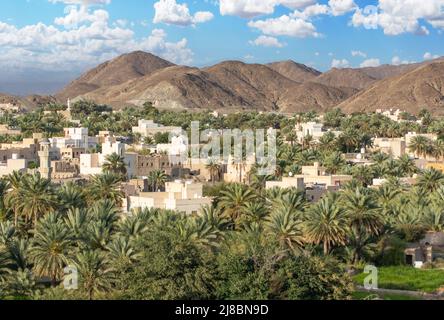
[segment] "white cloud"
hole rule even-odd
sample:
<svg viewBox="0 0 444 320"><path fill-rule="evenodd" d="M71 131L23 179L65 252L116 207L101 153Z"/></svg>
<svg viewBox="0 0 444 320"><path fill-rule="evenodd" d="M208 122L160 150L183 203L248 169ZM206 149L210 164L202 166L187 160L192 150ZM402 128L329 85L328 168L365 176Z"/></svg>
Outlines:
<svg viewBox="0 0 444 320"><path fill-rule="evenodd" d="M345 68L350 67L350 64L348 60L344 59L333 59L331 65L332 68Z"/></svg>
<svg viewBox="0 0 444 320"><path fill-rule="evenodd" d="M291 17L300 18L306 20L310 19L311 17L321 15L325 15L330 13L330 8L326 5L315 4L307 7L304 10L300 11L296 10L290 15Z"/></svg>
<svg viewBox="0 0 444 320"><path fill-rule="evenodd" d="M392 64L395 65L399 65L410 64L415 63L415 61L403 60L398 56L394 56L392 59Z"/></svg>
<svg viewBox="0 0 444 320"><path fill-rule="evenodd" d="M328 4L330 5L332 15L337 16L344 15L344 14L354 10L358 7L357 6L354 1L355 0L329 0Z"/></svg>
<svg viewBox="0 0 444 320"><path fill-rule="evenodd" d="M423 57L425 59L423 60L428 60L437 59L441 56L437 55L434 55L429 52L426 52Z"/></svg>
<svg viewBox="0 0 444 320"><path fill-rule="evenodd" d="M178 4L175 0L160 0L154 4L155 14L153 22L185 26L206 22L213 19L214 15L210 12L206 11L205 12L201 11L191 15L188 7L186 3L182 4Z"/></svg>
<svg viewBox="0 0 444 320"><path fill-rule="evenodd" d="M251 18L256 17L262 15L266 15L274 13L275 7L279 5L285 6L291 9L301 9L313 4L316 3L316 0L220 0L220 13L223 15L230 15L239 16L245 18Z"/></svg>
<svg viewBox="0 0 444 320"><path fill-rule="evenodd" d="M361 51L357 50L354 50L350 52L352 53L350 54L354 57L358 57L357 56L365 58L367 57L367 54Z"/></svg>
<svg viewBox="0 0 444 320"><path fill-rule="evenodd" d="M367 29L373 29L382 28L385 34L390 35L398 35L404 33L412 33L420 35L428 35L430 32L426 26L420 24L423 20L430 24L434 28L444 28L444 0L379 0L378 6L368 6L363 9L357 9L352 19L352 24L356 27L362 26Z"/></svg>
<svg viewBox="0 0 444 320"><path fill-rule="evenodd" d="M256 40L252 41L250 41L250 44L258 46L270 47L274 47L281 48L285 46L285 44L281 43L277 38L268 36L260 35Z"/></svg>
<svg viewBox="0 0 444 320"><path fill-rule="evenodd" d="M0 21L0 70L21 70L29 68L44 70L68 71L84 69L114 57L120 54L136 50L143 50L151 52L176 63L188 64L192 62L193 53L187 46L187 40L183 39L177 42L168 42L166 33L161 29L156 29L147 37L136 40L134 32L130 29L117 23L110 23L109 14L103 9L91 11L82 6L78 8L70 7L64 17L57 18L54 25L48 25L40 23L19 28L13 25Z"/></svg>
<svg viewBox="0 0 444 320"><path fill-rule="evenodd" d="M282 35L300 38L313 37L317 37L321 36L316 30L315 26L311 22L298 18L292 18L288 15L284 15L277 18L272 18L264 20L251 21L247 24L252 28L256 28L262 31L264 34L274 36L282 36Z"/></svg>
<svg viewBox="0 0 444 320"><path fill-rule="evenodd" d="M371 58L373 59L368 59L362 62L360 65L361 68L370 67L377 67L381 65L380 61L379 59Z"/></svg>

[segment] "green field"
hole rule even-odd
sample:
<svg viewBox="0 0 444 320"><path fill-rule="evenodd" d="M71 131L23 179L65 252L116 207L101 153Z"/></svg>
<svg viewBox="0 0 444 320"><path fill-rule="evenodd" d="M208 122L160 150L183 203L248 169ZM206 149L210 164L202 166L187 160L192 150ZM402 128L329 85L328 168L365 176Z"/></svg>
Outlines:
<svg viewBox="0 0 444 320"><path fill-rule="evenodd" d="M425 292L432 293L442 286L444 286L444 270L429 270L417 269L410 267L384 267L378 268L379 274L379 288L388 289L393 289ZM367 274L361 273L354 277L355 282L359 285L363 285L363 282Z"/></svg>

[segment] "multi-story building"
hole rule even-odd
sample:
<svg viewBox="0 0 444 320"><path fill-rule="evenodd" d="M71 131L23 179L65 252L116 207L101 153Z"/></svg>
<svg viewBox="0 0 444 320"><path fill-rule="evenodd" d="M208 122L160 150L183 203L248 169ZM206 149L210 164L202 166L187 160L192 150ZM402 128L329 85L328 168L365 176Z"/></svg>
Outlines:
<svg viewBox="0 0 444 320"><path fill-rule="evenodd" d="M124 210L127 212L137 209L150 209L155 208L159 209L172 210L189 214L198 214L202 207L207 205L211 205L212 201L212 198L203 197L203 185L192 181L183 181L180 180L166 183L165 192L140 192L138 196L129 196L124 203Z"/></svg>
<svg viewBox="0 0 444 320"><path fill-rule="evenodd" d="M310 122L306 122L308 123L304 123L298 124L296 126L296 131L297 137L299 142L302 142L304 138L308 137L309 135L315 141L317 141L328 132L332 132L333 133L337 136L341 134L341 132L324 130L323 124L322 123Z"/></svg>
<svg viewBox="0 0 444 320"><path fill-rule="evenodd" d="M133 177L137 175L136 168L137 170L137 154L133 153L125 153L125 144L114 140L112 137L108 137L102 145L102 153L84 154L80 154L80 174L84 176L102 174L102 167L105 162L107 157L113 154L116 154L124 158L125 163L127 171L127 175L129 178Z"/></svg>
<svg viewBox="0 0 444 320"><path fill-rule="evenodd" d="M132 133L137 133L144 137L154 136L155 134L160 133L164 133L179 134L182 132L182 128L178 127L171 127L163 126L154 122L153 120L139 120L138 125L137 127L133 127L132 131L134 132Z"/></svg>
<svg viewBox="0 0 444 320"><path fill-rule="evenodd" d="M171 176L176 177L180 176L180 170L182 167L181 163L175 163L171 162L170 156L162 153L163 154L152 154L148 155L136 154L137 158L135 173L135 176L140 177L147 177L151 172L156 171L162 171Z"/></svg>

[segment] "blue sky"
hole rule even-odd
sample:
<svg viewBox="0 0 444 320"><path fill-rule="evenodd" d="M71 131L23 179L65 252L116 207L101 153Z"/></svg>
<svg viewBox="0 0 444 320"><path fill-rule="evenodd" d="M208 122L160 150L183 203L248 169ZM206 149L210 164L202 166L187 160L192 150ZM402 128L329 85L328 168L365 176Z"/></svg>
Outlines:
<svg viewBox="0 0 444 320"><path fill-rule="evenodd" d="M67 80L92 66L125 52L136 50L150 51L176 63L198 66L205 66L224 60L233 59L259 63L291 59L324 71L334 67L376 66L380 64L398 64L424 60L444 55L444 0L377 0L371 1L351 0L146 0L15 0L11 1L0 1L0 92L8 81L19 82L25 78L42 80L41 74L49 75L45 81L59 83Z"/></svg>

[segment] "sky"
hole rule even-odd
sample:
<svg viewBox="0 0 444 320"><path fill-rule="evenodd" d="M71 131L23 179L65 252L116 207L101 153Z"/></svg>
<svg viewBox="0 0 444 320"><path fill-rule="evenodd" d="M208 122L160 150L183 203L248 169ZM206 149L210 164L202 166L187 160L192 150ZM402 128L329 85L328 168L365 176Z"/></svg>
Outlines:
<svg viewBox="0 0 444 320"><path fill-rule="evenodd" d="M51 93L86 70L123 53L139 50L151 52L175 63L202 67L224 60L241 60L248 63L261 63L291 59L323 71L333 68L376 66L383 64L399 64L423 61L444 55L444 0L271 0L15 0L11 1L0 1L0 92L20 94L37 93Z"/></svg>

